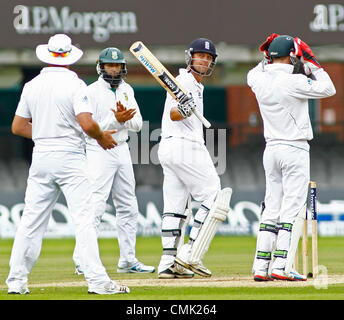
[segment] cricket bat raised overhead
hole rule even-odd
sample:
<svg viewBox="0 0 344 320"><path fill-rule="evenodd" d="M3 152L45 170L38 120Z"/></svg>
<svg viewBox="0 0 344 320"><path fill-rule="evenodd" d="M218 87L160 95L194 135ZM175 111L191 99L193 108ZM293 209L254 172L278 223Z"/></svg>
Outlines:
<svg viewBox="0 0 344 320"><path fill-rule="evenodd" d="M163 87L169 92L174 99L178 101L182 99L187 95L187 91L179 84L173 76L161 63L152 53L141 41L137 41L130 46L130 51L152 75L160 84ZM203 124L207 129L211 126L210 122L205 119L198 111L196 108L192 111L196 116Z"/></svg>

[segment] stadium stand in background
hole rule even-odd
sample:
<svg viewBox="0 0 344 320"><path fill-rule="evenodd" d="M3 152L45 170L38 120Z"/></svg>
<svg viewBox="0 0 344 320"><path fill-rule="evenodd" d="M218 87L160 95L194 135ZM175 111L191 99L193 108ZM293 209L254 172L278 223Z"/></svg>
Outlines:
<svg viewBox="0 0 344 320"><path fill-rule="evenodd" d="M266 189L262 161L264 147L260 115L255 97L246 83L247 73L262 57L258 47L268 34L282 30L294 36L299 36L312 46L317 57L332 79L337 89L336 96L319 101L310 100L309 109L315 137L311 143L311 176L318 184L319 190L342 190L344 186L344 147L344 68L343 23L338 12L344 12L344 5L331 3L319 4L313 1L302 2L294 0L282 10L274 10L274 21L269 24L259 23L272 18L266 7L276 8L276 1L266 0L266 5L246 0L240 1L228 1L214 0L210 11L207 0L199 0L198 6L179 0L156 7L155 17L165 17L161 27L157 28L145 2L135 1L109 4L104 0L99 0L96 6L93 2L78 1L72 4L67 1L61 1L46 5L29 4L18 5L9 0L3 0L0 23L2 35L0 53L0 192L16 193L25 189L32 148L32 142L13 135L10 131L11 124L23 84L37 75L42 67L35 54L35 45L46 42L51 34L69 31L71 37L86 53L73 68L86 83L92 83L97 77L94 65L102 48L115 45L123 52L127 62L128 71L127 80L135 89L135 96L145 121L149 121L150 131L159 128L166 93L129 52L129 47L134 41L143 40L174 76L179 68L185 66L184 50L195 35L210 37L216 45L219 56L213 76L205 81L204 101L206 118L212 123L212 128L227 129L226 152L226 171L220 175L223 186L232 186L233 190L254 191ZM162 189L162 170L158 164L134 164L137 189ZM97 27L87 22L97 16L112 17L113 21ZM190 23L190 17L208 16L202 24ZM286 16L295 16L295 5L301 19L295 19L291 25ZM232 26L240 25L240 33ZM152 140L151 147L158 143ZM178 8L183 5L182 13ZM249 5L252 10L245 10ZM177 16L178 24L174 23Z"/></svg>
<svg viewBox="0 0 344 320"><path fill-rule="evenodd" d="M265 181L264 172L262 164L262 156L264 148L263 142L260 143L250 144L227 148L226 159L227 159L226 170L220 177L222 185L233 187L233 190L250 191L257 191L265 189ZM344 175L343 171L344 155L344 148L343 144L333 142L333 137L329 136L327 141L326 139L317 141L317 136L311 143L311 177L316 180L321 190L340 189L344 188ZM25 190L29 167L29 160L22 158L13 158L0 161L0 191L14 192L20 190ZM137 187L141 189L161 189L163 178L162 170L160 165L151 164L135 164L134 169Z"/></svg>

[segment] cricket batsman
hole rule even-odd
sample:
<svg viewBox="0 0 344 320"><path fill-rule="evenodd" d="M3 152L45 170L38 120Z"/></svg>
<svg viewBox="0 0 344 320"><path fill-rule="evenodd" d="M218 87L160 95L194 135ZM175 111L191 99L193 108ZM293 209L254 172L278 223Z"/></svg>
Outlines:
<svg viewBox="0 0 344 320"><path fill-rule="evenodd" d="M196 273L205 277L211 276L211 271L203 265L202 259L208 248L217 230L219 224L227 218L232 189L228 188L221 190L220 180L208 151L204 143L202 122L192 113L196 107L199 113L203 115L203 92L204 88L202 81L205 77L211 75L216 64L217 56L215 45L209 39L199 38L191 42L186 54L187 69L180 69L179 74L176 79L189 93L188 98L183 101L177 102L168 93L166 98L162 122L161 141L159 145L158 154L164 173L163 190L164 209L162 223L162 240L163 252L158 269L158 277L163 279L176 278L191 278ZM185 209L189 194L201 205L195 216L188 243L184 244L181 237L186 220Z"/></svg>

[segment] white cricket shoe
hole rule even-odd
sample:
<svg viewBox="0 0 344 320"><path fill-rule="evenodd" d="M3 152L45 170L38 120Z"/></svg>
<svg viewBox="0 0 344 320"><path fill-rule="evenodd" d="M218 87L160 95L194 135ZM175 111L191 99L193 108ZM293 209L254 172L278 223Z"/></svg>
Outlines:
<svg viewBox="0 0 344 320"><path fill-rule="evenodd" d="M154 273L155 271L155 267L151 266L144 265L144 264L138 261L132 265L123 266L123 267L118 266L117 271L117 273Z"/></svg>
<svg viewBox="0 0 344 320"><path fill-rule="evenodd" d="M295 270L290 271L288 274L285 273L284 268L282 269L273 269L271 273L271 277L278 280L295 281L306 281L307 279L307 277L303 275L300 274Z"/></svg>
<svg viewBox="0 0 344 320"><path fill-rule="evenodd" d="M197 263L190 263L189 265L189 269L193 271L195 273L204 277L211 277L212 274L210 270L203 265L202 261L201 261Z"/></svg>
<svg viewBox="0 0 344 320"><path fill-rule="evenodd" d="M254 281L261 282L267 281L271 281L275 280L268 274L268 271L259 271L259 270L254 272Z"/></svg>
<svg viewBox="0 0 344 320"><path fill-rule="evenodd" d="M163 271L158 274L158 278L161 279L166 279L181 278L179 279L186 278L191 278L194 276L194 272L191 271L177 264L175 264Z"/></svg>
<svg viewBox="0 0 344 320"><path fill-rule="evenodd" d="M89 287L88 289L88 293L91 294L105 294L110 295L108 294L113 294L130 293L130 289L126 286L122 285L118 285L113 281L111 279L111 281L104 284L100 286L94 287Z"/></svg>
<svg viewBox="0 0 344 320"><path fill-rule="evenodd" d="M81 265L76 265L75 268L75 274L78 275L83 275L84 273L80 266Z"/></svg>
<svg viewBox="0 0 344 320"><path fill-rule="evenodd" d="M22 287L12 287L8 289L8 294L29 294L30 292L30 291L26 285Z"/></svg>
<svg viewBox="0 0 344 320"><path fill-rule="evenodd" d="M205 277L209 277L212 275L211 271L204 266L202 262L203 261L200 261L196 263L190 263L188 259L190 255L191 251L191 246L188 244L184 244L180 249L176 257L175 258L175 263L180 266L190 270L197 274L202 276Z"/></svg>

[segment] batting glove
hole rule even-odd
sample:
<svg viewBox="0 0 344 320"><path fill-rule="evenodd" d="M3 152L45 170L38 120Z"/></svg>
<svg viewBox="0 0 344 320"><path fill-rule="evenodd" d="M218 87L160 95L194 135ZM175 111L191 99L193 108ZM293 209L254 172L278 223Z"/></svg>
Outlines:
<svg viewBox="0 0 344 320"><path fill-rule="evenodd" d="M294 40L295 53L300 59L304 66L304 68L306 75L310 75L313 72L322 67L315 57L310 47L303 41L299 38L297 36Z"/></svg>
<svg viewBox="0 0 344 320"><path fill-rule="evenodd" d="M275 38L279 36L279 34L273 33L272 34L268 36L264 42L260 45L259 49L264 55L265 60L266 58L267 63L271 63L271 58L269 57L268 50L271 43Z"/></svg>
<svg viewBox="0 0 344 320"><path fill-rule="evenodd" d="M177 106L177 109L180 114L184 119L192 115L193 111L196 107L195 103L190 93L184 99L180 100Z"/></svg>

